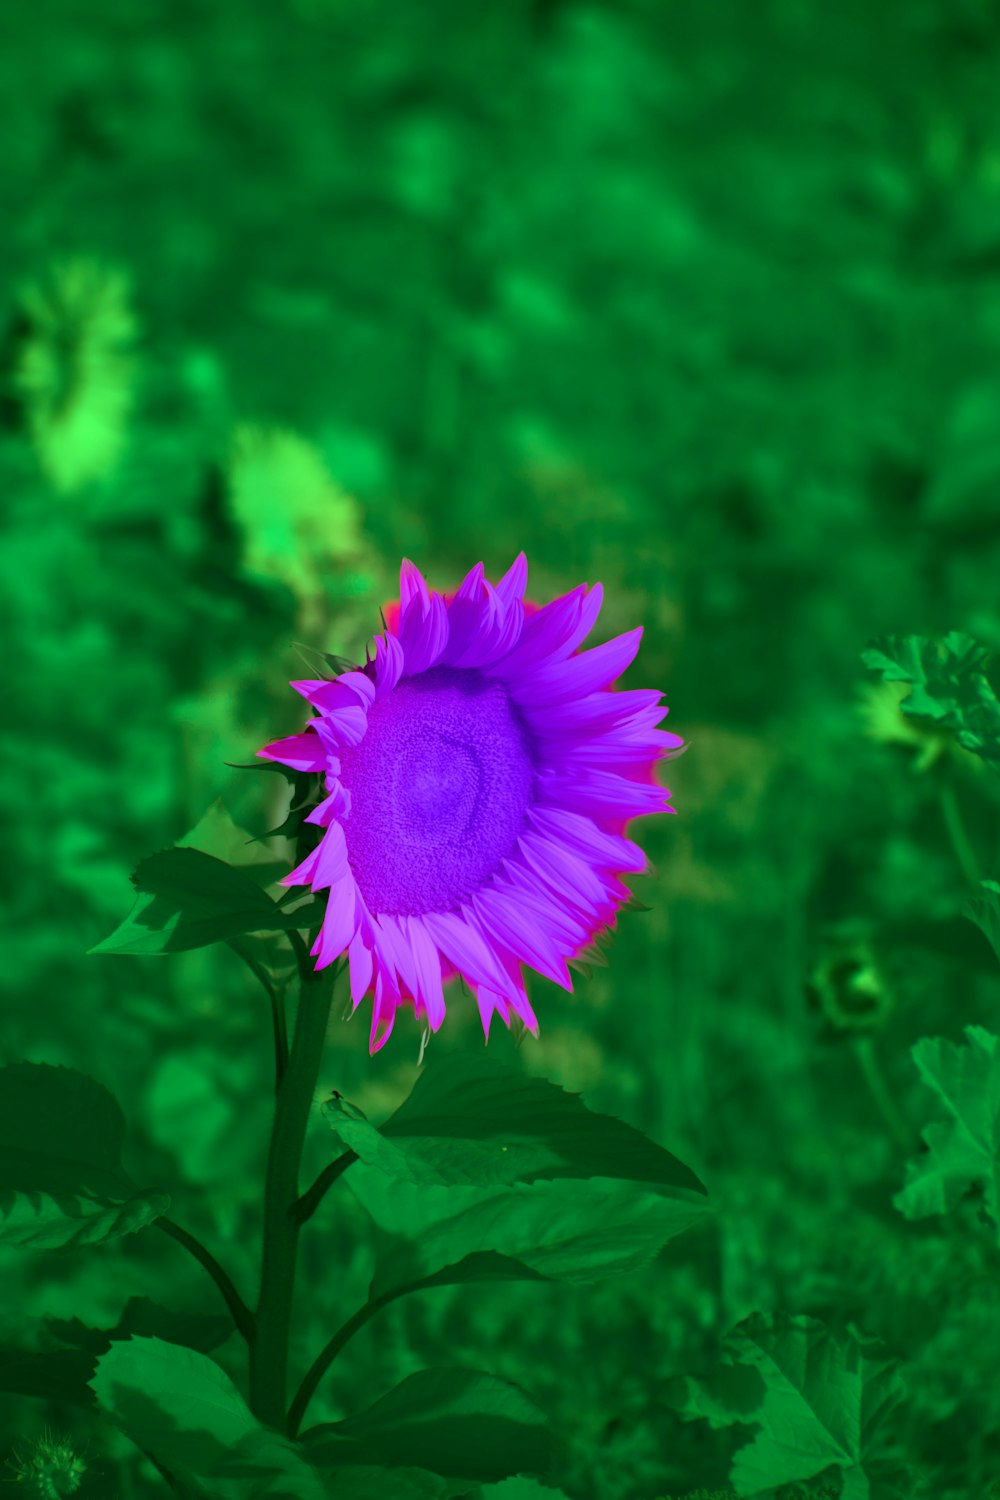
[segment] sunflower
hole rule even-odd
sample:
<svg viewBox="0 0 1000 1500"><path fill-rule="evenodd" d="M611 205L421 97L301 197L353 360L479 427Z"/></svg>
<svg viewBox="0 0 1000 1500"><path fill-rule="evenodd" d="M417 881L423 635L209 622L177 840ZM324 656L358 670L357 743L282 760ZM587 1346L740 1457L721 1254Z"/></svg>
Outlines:
<svg viewBox="0 0 1000 1500"><path fill-rule="evenodd" d="M524 601L528 567L523 553L494 587L478 563L452 595L432 591L412 562L402 562L399 600L384 611L385 627L362 665L335 678L293 682L315 713L302 732L266 746L259 755L325 778L326 798L308 815L323 837L284 882L328 892L325 916L312 952L319 969L348 953L353 1006L372 994L371 1051L386 1043L399 1006L409 1003L435 1032L445 1017L444 985L461 976L476 997L486 1035L495 1011L508 1026L513 1013L537 1035L537 1021L524 986L523 965L572 990L568 964L608 928L631 893L619 876L646 870L645 853L625 833L633 817L675 810L654 775L657 760L680 751L682 739L656 727L667 713L656 690L611 691L638 651L641 627L585 652L579 648L598 618L603 590L582 585L540 608Z"/></svg>

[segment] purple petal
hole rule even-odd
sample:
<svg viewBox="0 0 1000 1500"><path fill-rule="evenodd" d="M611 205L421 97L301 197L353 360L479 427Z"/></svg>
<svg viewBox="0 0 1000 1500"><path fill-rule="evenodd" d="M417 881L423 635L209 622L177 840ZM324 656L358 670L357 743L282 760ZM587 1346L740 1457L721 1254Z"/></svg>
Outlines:
<svg viewBox="0 0 1000 1500"><path fill-rule="evenodd" d="M408 559L403 559L400 572L400 606L404 611L413 599L418 599L426 606L429 601L429 592L428 587L419 569Z"/></svg>
<svg viewBox="0 0 1000 1500"><path fill-rule="evenodd" d="M449 626L447 608L440 594L433 594L425 608L421 599L414 599L400 615L399 642L402 647L405 661L404 673L409 676L416 675L435 665L447 646Z"/></svg>
<svg viewBox="0 0 1000 1500"><path fill-rule="evenodd" d="M590 865L595 863L614 871L641 873L648 868L645 853L638 844L622 836L601 830L590 817L561 807L536 804L531 811L529 823L578 852Z"/></svg>
<svg viewBox="0 0 1000 1500"><path fill-rule="evenodd" d="M534 921L529 911L527 901L506 895L494 885L473 894L471 903L485 931L496 935L504 946L521 961L528 963L550 979L568 989L573 987L563 958L542 926Z"/></svg>
<svg viewBox="0 0 1000 1500"><path fill-rule="evenodd" d="M536 783L542 802L582 811L595 818L610 821L674 811L669 805L669 792L660 786L636 782L613 772L571 768L563 772L544 769L537 774Z"/></svg>
<svg viewBox="0 0 1000 1500"><path fill-rule="evenodd" d="M504 606L508 609L514 604L523 601L528 579L528 566L525 554L522 550L517 556L511 566L495 587Z"/></svg>
<svg viewBox="0 0 1000 1500"><path fill-rule="evenodd" d="M637 628L568 660L547 663L511 685L516 702L526 706L549 705L565 699L578 698L606 686L624 672L634 659L640 644L643 628Z"/></svg>
<svg viewBox="0 0 1000 1500"><path fill-rule="evenodd" d="M578 903L593 906L603 904L604 898L603 886L588 865L558 841L546 837L540 832L525 831L520 836L518 842L526 863L558 894Z"/></svg>
<svg viewBox="0 0 1000 1500"><path fill-rule="evenodd" d="M517 646L490 668L491 675L499 675L513 681L522 673L535 668L560 646L560 642L577 626L586 593L586 585L580 585L575 589L543 606L534 615L526 616Z"/></svg>
<svg viewBox="0 0 1000 1500"><path fill-rule="evenodd" d="M374 665L376 692L377 696L384 696L395 687L402 673L405 661L403 650L396 635L391 633L385 633L375 637L375 654Z"/></svg>

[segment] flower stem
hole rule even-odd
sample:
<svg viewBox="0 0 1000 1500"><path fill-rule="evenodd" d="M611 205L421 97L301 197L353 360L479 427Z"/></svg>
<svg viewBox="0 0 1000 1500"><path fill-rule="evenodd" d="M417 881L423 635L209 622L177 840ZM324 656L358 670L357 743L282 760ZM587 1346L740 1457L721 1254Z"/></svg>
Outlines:
<svg viewBox="0 0 1000 1500"><path fill-rule="evenodd" d="M416 1288L405 1287L367 1303L351 1316L333 1336L316 1359L304 1378L289 1410L288 1421L288 1436L296 1437L309 1403L320 1381L349 1340L380 1310L405 1292Z"/></svg>
<svg viewBox="0 0 1000 1500"><path fill-rule="evenodd" d="M236 1289L229 1275L203 1244L187 1231L166 1217L160 1217L154 1221L156 1227L176 1241L193 1255L213 1279L224 1299L238 1331L249 1342L253 1341L254 1323L253 1316Z"/></svg>
<svg viewBox="0 0 1000 1500"><path fill-rule="evenodd" d="M904 1152L909 1153L914 1145L911 1133L897 1108L887 1085L876 1055L871 1036L861 1036L854 1039L853 1046L863 1076L874 1101L896 1143Z"/></svg>
<svg viewBox="0 0 1000 1500"><path fill-rule="evenodd" d="M247 942L234 939L230 945L264 989L268 997L271 1009L275 1062L275 1091L279 1090L288 1059L288 1041L284 989L276 989L263 966L257 962Z"/></svg>
<svg viewBox="0 0 1000 1500"><path fill-rule="evenodd" d="M298 1182L302 1149L321 1059L331 1001L330 974L312 972L303 977L289 1061L277 1094L265 1186L263 1246L260 1295L256 1316L256 1330L250 1353L250 1406L260 1420L280 1430L285 1425L288 1354L300 1223L292 1213L299 1194Z"/></svg>
<svg viewBox="0 0 1000 1500"><path fill-rule="evenodd" d="M321 1171L312 1185L295 1203L292 1210L293 1216L300 1225L305 1223L314 1214L326 1192L352 1163L358 1159L357 1153L352 1150L347 1150L331 1162Z"/></svg>
<svg viewBox="0 0 1000 1500"><path fill-rule="evenodd" d="M942 812L946 828L956 857L964 874L970 883L978 889L981 879L978 860L966 830L962 817L953 781L947 775L941 784L940 796Z"/></svg>

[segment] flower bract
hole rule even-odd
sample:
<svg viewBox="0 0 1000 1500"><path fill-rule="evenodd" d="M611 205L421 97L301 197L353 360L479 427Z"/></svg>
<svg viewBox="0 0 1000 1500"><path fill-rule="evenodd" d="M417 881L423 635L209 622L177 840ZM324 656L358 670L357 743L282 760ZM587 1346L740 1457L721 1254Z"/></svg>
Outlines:
<svg viewBox="0 0 1000 1500"><path fill-rule="evenodd" d="M645 854L626 834L632 818L673 810L655 775L656 762L681 750L682 739L657 727L667 713L658 690L617 690L613 685L637 655L641 627L590 650L581 649L602 606L602 586L580 586L539 608L524 599L528 567L523 553L495 586L478 563L452 595L431 590L413 563L402 564L399 601L384 611L385 626L363 664L334 678L293 682L314 713L302 732L267 746L258 754L324 778L326 796L306 819L323 830L318 844L284 880L328 893L325 917L312 951L319 969L348 954L353 1005L372 995L372 1051L387 1040L400 1005L409 1005L436 1031L445 1017L445 986L459 975L475 995L486 1033L495 1012L509 1025L512 1014L538 1032L523 978L527 967L571 990L568 964L612 924L630 893L620 876L646 870Z"/></svg>

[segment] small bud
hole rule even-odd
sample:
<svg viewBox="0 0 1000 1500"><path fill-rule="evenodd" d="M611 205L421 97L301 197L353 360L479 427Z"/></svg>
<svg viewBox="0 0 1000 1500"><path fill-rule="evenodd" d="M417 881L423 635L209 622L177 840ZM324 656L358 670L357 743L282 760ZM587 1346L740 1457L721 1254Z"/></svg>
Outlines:
<svg viewBox="0 0 1000 1500"><path fill-rule="evenodd" d="M810 977L812 990L825 1017L836 1030L853 1032L874 1030L882 1024L892 1007L892 998L869 942L864 937L846 937L832 940L815 965Z"/></svg>
<svg viewBox="0 0 1000 1500"><path fill-rule="evenodd" d="M44 1500L56 1500L77 1493L87 1466L66 1440L47 1432L26 1450L15 1454L9 1465L14 1474L16 1482L22 1485L26 1494Z"/></svg>

